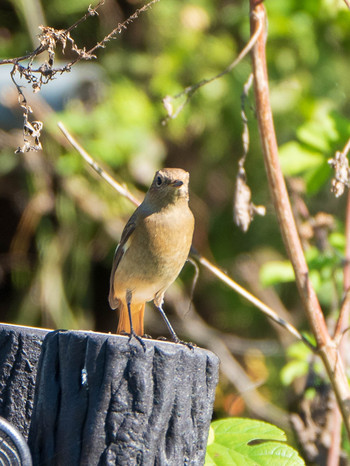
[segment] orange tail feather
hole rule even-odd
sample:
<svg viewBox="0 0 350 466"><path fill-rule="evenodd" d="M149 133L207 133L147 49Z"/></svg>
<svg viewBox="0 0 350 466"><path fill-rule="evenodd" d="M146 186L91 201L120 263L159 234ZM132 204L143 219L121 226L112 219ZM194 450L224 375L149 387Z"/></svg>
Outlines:
<svg viewBox="0 0 350 466"><path fill-rule="evenodd" d="M133 328L136 334L140 336L144 335L144 317L145 303L141 304L131 304L131 310L132 322ZM121 333L123 332L130 333L130 324L128 311L127 306L124 302L121 302L119 309L119 320L117 329L117 333Z"/></svg>

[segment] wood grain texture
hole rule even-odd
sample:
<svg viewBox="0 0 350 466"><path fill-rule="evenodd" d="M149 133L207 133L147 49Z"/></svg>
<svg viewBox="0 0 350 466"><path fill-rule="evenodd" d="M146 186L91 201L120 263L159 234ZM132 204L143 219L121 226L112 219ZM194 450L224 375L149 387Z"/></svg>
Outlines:
<svg viewBox="0 0 350 466"><path fill-rule="evenodd" d="M204 463L205 451L218 375L218 358L211 352L198 348L191 350L187 346L154 340L145 340L146 353L135 339L129 343L127 337L86 332L59 331L47 332L42 330L17 328L5 331L0 327L0 359L5 363L0 370L0 414L9 420L27 436L33 459L33 464L58 465L137 465L200 465ZM13 380L18 377L20 381L17 385ZM32 344L34 349L28 349Z"/></svg>
<svg viewBox="0 0 350 466"><path fill-rule="evenodd" d="M35 387L38 363L40 356L42 343L47 333L45 330L1 324L0 329L0 415L7 420L17 428L27 441L30 423L33 408Z"/></svg>

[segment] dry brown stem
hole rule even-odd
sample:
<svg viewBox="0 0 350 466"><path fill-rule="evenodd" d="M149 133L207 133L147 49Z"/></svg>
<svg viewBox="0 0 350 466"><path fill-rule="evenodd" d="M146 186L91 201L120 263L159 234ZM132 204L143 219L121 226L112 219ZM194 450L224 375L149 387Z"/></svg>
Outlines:
<svg viewBox="0 0 350 466"><path fill-rule="evenodd" d="M346 428L350 438L350 391L342 361L337 346L331 338L329 334L321 307L309 277L309 273L301 243L298 234L278 156L278 149L269 97L269 92L265 50L267 31L266 27L267 21L266 11L261 1L257 0L250 0L251 28L251 35L255 35L259 25L264 24L251 53L253 66L256 109L266 171L271 194L285 246L294 269L297 287L313 333L316 339L318 349L334 389Z"/></svg>
<svg viewBox="0 0 350 466"><path fill-rule="evenodd" d="M345 358L348 342L345 337L349 325L350 309L350 192L348 189L346 212L345 229L346 245L344 270L343 287L345 296L340 311L334 334L334 340L338 342L340 354L345 365ZM339 458L341 450L341 436L342 418L338 407L336 403L334 403L333 412L333 424L331 446L328 453L327 466L337 466L339 462ZM349 150L349 140L343 151L344 152Z"/></svg>
<svg viewBox="0 0 350 466"><path fill-rule="evenodd" d="M247 182L247 177L244 164L249 150L249 132L248 121L245 110L245 104L248 94L253 82L253 75L251 72L243 88L243 92L241 96L241 117L243 126L242 137L243 154L238 163L238 170L236 178L234 200L233 206L234 222L243 232L247 232L251 222L256 214L264 216L266 212L265 206L255 206L251 199L252 195L251 190Z"/></svg>
<svg viewBox="0 0 350 466"><path fill-rule="evenodd" d="M17 148L16 153L41 150L40 136L44 124L40 121L30 121L29 117L32 111L22 90L22 86L17 83L17 76L24 78L32 87L34 93L39 92L42 86L52 80L56 74L60 74L71 71L72 66L82 60L90 60L96 58L95 51L100 48L105 48L106 44L128 27L128 25L138 18L141 13L149 9L154 4L160 0L152 0L137 10L123 22L118 24L114 29L92 48L87 51L85 47L79 48L70 33L83 22L92 16L98 15L97 9L104 4L104 0L102 0L94 7L89 6L88 11L85 15L65 30L60 30L47 26L40 26L41 34L39 35L40 45L32 52L23 56L14 58L0 60L0 65L7 64L12 64L11 78L17 90L19 104L23 110L23 117L24 121L23 130L23 138L24 142L23 146ZM75 59L62 67L54 67L55 61L55 51L58 45L61 45L63 55L68 44L70 44L71 50L77 55ZM49 57L47 61L43 61L37 68L32 67L34 60L46 50ZM22 65L21 62L29 60L26 66Z"/></svg>

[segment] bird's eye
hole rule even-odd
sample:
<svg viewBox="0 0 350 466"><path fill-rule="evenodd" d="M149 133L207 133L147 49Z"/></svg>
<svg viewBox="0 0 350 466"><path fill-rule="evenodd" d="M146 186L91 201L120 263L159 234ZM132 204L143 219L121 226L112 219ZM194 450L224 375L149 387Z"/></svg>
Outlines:
<svg viewBox="0 0 350 466"><path fill-rule="evenodd" d="M156 181L156 186L159 187L161 186L163 180L162 180L161 176L157 176Z"/></svg>

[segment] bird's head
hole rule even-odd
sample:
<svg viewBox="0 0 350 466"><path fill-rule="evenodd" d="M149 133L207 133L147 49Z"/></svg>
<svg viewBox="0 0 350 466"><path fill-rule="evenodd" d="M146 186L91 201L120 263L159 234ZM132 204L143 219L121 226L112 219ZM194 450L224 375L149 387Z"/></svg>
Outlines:
<svg viewBox="0 0 350 466"><path fill-rule="evenodd" d="M189 195L188 191L189 181L189 173L184 170L177 168L165 168L156 172L152 183L147 194L150 201L154 204L160 205L162 207L168 204L174 203L179 199L183 199L188 201Z"/></svg>

